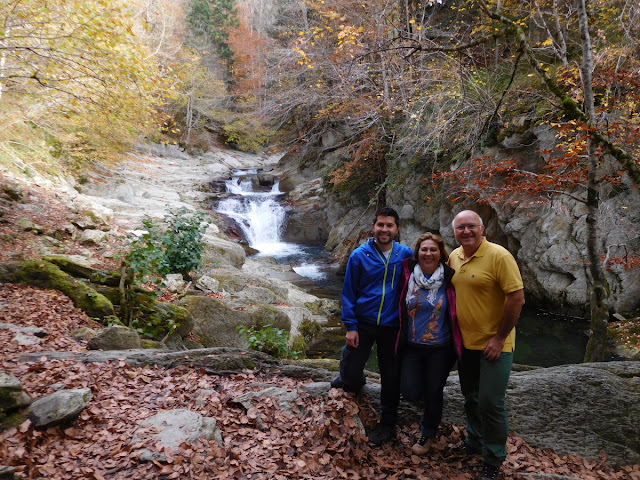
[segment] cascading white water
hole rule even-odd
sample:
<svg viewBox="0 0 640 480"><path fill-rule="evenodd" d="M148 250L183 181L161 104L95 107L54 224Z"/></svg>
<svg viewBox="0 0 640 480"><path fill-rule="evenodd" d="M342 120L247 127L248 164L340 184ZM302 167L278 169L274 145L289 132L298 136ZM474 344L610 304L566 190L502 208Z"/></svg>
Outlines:
<svg viewBox="0 0 640 480"><path fill-rule="evenodd" d="M241 228L250 246L259 251L261 255L268 255L277 257L288 256L301 252L298 245L281 241L281 235L285 226L286 214L284 207L280 204L277 197L283 193L279 189L279 182L275 182L271 190L266 192L257 192L253 190L253 183L245 175L257 174L256 170L234 171L231 179L225 182L227 190L232 196L220 202L217 211L228 216L236 221Z"/></svg>

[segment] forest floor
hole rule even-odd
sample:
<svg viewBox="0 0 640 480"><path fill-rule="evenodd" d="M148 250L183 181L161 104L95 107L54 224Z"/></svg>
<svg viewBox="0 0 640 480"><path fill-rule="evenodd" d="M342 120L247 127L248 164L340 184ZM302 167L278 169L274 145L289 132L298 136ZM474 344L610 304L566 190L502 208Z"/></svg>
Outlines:
<svg viewBox="0 0 640 480"><path fill-rule="evenodd" d="M328 398L315 398L301 391L298 402L305 415L289 415L268 399L247 411L229 401L244 393L273 385L293 391L306 381L246 371L228 376L216 376L185 366L174 368L134 367L124 362L88 363L65 360L20 361L19 354L52 351L86 352L86 341L73 339L69 333L80 327L101 328L99 324L74 307L68 297L59 292L9 284L0 284L0 323L43 328L50 334L35 345L20 346L15 340L15 329L0 330L0 369L16 376L32 399L53 393L55 388L92 388L92 401L73 426L35 430L27 420L0 433L0 465L16 466L19 478L94 479L170 479L174 478L215 479L442 479L457 480L477 478L482 462L480 457L460 454L465 427L446 424L430 454L419 458L410 452L419 430L418 423L401 427L395 440L381 447L373 447L354 425L353 416L358 414L369 429L375 424L375 413L366 398L355 397L333 388ZM38 229L23 229L25 217L46 231L56 231L73 213L50 192L22 186L22 201L10 200L4 188L8 181L0 175L0 263L38 257L49 243ZM508 457L503 467L503 478L554 478L593 480L640 480L640 465L614 465L602 451L600 459L589 459L531 447L521 438L511 434L508 443ZM163 410L186 408L216 419L222 431L224 446L201 439L195 444L163 449L168 462L139 462L142 444L129 444L140 421ZM114 268L118 263L99 249L80 245L68 235L59 240L60 253L91 253L102 268ZM204 403L196 401L200 390L213 390Z"/></svg>

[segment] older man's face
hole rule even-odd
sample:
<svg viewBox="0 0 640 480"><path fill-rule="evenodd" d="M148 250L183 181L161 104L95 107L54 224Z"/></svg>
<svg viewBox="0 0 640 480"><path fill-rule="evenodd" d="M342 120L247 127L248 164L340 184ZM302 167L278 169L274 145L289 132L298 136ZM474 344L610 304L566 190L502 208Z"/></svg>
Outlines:
<svg viewBox="0 0 640 480"><path fill-rule="evenodd" d="M469 211L463 211L456 216L454 222L454 231L455 237L458 242L464 249L471 250L477 249L482 242L482 238L484 231L484 227L481 223L481 219L475 212Z"/></svg>

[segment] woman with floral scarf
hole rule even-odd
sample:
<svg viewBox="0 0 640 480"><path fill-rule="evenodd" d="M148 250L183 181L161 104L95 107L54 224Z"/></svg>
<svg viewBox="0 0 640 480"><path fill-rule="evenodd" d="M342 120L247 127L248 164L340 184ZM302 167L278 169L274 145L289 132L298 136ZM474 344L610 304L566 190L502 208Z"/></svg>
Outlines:
<svg viewBox="0 0 640 480"><path fill-rule="evenodd" d="M454 271L447 265L448 255L442 237L431 233L425 233L419 238L414 249L414 256L404 260L401 282L400 318L401 326L397 344L398 352L401 356L401 391L406 400L424 402L424 412L421 423L421 436L411 449L414 454L421 455L428 453L435 440L442 417L443 405L443 390L449 373L456 360L461 355L462 337L457 323L455 303L455 291L450 281Z"/></svg>

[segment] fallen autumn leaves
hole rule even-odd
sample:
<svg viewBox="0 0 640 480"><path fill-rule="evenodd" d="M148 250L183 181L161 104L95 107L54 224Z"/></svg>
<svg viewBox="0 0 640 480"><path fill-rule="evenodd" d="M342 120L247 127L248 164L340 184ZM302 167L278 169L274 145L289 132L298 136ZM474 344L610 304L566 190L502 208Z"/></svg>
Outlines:
<svg viewBox="0 0 640 480"><path fill-rule="evenodd" d="M264 398L247 411L229 401L241 394L274 385L292 391L302 385L303 381L245 371L229 377L211 376L186 366L169 369L154 367L132 367L122 360L105 364L47 360L30 363L18 362L18 353L55 350L81 351L86 345L69 337L69 332L75 328L95 325L61 293L10 285L0 285L0 306L4 323L45 328L50 334L40 344L22 347L13 342L14 331L0 329L0 344L3 352L0 369L10 372L21 380L25 391L34 398L53 392L52 385L61 383L66 388L90 387L94 393L91 403L74 425L67 428L56 427L43 431L34 430L28 422L0 433L0 464L17 466L23 478L90 479L158 478L227 479L334 479L338 478L417 479L474 479L481 461L478 457L464 458L457 453L463 429L457 426L445 426L433 453L425 457L410 456L410 448L418 428L416 424L402 427L396 441L381 448L372 448L358 431L353 419L357 413L369 428L375 420L373 411L365 399L355 399L334 388L328 398L315 398L301 391L296 403L302 415L286 414L271 398ZM142 447L159 450L148 442L130 443L139 422L164 409L186 408L216 419L222 431L225 446L201 439L194 444L163 449L168 463L153 462L143 463L138 460ZM550 450L533 449L516 435L509 440L509 457L503 468L505 478L522 478L522 474L546 472L586 479L640 479L640 465L617 467L605 461L585 460L575 455L558 455Z"/></svg>

